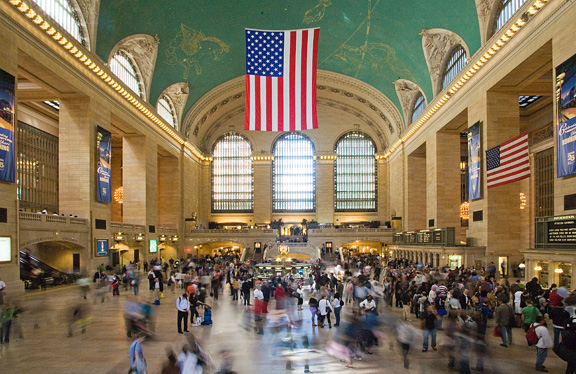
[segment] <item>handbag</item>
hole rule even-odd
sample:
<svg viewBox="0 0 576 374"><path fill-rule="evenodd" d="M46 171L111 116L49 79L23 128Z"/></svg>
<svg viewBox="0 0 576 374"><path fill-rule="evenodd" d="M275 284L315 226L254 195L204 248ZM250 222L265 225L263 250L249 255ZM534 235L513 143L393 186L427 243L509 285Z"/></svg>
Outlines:
<svg viewBox="0 0 576 374"><path fill-rule="evenodd" d="M297 298L301 297L300 296L300 295L297 291L293 291L292 293L292 297Z"/></svg>
<svg viewBox="0 0 576 374"><path fill-rule="evenodd" d="M502 337L502 331L500 326L496 326L494 329L493 333L494 337Z"/></svg>

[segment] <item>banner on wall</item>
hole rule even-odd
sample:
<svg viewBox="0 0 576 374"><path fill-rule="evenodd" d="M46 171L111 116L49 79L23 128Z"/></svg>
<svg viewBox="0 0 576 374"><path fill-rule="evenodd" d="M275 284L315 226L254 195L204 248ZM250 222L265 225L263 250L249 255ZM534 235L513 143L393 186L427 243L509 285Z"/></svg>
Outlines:
<svg viewBox="0 0 576 374"><path fill-rule="evenodd" d="M481 125L480 121L476 123L468 128L467 141L468 139L468 197L469 201L481 198Z"/></svg>
<svg viewBox="0 0 576 374"><path fill-rule="evenodd" d="M101 127L97 127L97 148L98 152L97 171L97 201L107 203L111 203L111 133Z"/></svg>
<svg viewBox="0 0 576 374"><path fill-rule="evenodd" d="M576 54L556 68L557 104L558 115L557 136L557 176L558 178L574 174L576 174Z"/></svg>
<svg viewBox="0 0 576 374"><path fill-rule="evenodd" d="M15 96L15 77L8 73L0 69L0 181L15 183L15 162L14 139L14 118Z"/></svg>

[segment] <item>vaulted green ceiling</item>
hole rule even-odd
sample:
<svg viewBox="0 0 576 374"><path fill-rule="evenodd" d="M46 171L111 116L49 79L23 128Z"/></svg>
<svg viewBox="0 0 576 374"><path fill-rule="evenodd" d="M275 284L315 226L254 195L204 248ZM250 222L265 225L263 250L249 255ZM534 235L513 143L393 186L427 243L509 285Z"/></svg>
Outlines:
<svg viewBox="0 0 576 374"><path fill-rule="evenodd" d="M318 68L351 76L368 83L379 90L396 104L398 111L402 112L393 82L400 78L411 80L423 89L429 101L432 97L432 87L422 47L421 29L440 28L451 30L464 39L473 55L480 46L480 35L475 0L102 0L99 15L96 53L106 62L113 47L123 38L136 34L158 35L160 42L149 98L150 103L155 104L162 91L173 83L184 81L190 82L190 94L184 113L201 97L217 85L245 74L245 53L244 28L252 28L270 30L283 30L314 27L320 27Z"/></svg>

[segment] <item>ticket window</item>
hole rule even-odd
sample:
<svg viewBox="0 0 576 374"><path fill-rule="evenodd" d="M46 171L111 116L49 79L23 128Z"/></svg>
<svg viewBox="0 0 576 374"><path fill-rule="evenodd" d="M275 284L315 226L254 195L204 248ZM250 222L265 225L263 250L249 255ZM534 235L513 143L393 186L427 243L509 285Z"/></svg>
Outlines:
<svg viewBox="0 0 576 374"><path fill-rule="evenodd" d="M572 268L572 264L570 263L568 264L559 264L557 272L559 272L558 286L560 287L563 286L569 289L571 289ZM561 272L558 271L561 270Z"/></svg>
<svg viewBox="0 0 576 374"><path fill-rule="evenodd" d="M448 258L448 264L451 269L455 269L460 267L462 264L462 256L460 255L450 255Z"/></svg>

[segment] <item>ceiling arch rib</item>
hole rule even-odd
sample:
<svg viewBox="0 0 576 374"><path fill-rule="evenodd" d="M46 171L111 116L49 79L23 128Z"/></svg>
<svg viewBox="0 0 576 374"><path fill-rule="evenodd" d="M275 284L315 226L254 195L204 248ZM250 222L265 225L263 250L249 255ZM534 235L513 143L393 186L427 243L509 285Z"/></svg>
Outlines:
<svg viewBox="0 0 576 374"><path fill-rule="evenodd" d="M109 64L114 55L121 50L128 53L133 59L137 66L136 67L143 81L144 89L144 100L149 101L149 95L158 52L159 40L157 36L155 37L145 34L136 34L125 38L118 42L111 51L109 55L108 62Z"/></svg>
<svg viewBox="0 0 576 374"><path fill-rule="evenodd" d="M379 148L386 149L391 142L392 138L397 137L403 126L402 116L391 101L381 93L365 83L343 75L331 72L318 71L317 96L319 105L328 106L345 111L357 117L375 133L379 143ZM237 115L244 110L245 88L244 77L238 77L213 89L196 103L187 114L182 124L183 131L191 142L195 143L202 149L201 143L213 137L218 130L216 128L225 125L227 120Z"/></svg>

